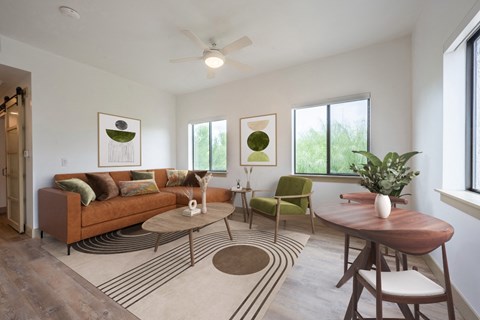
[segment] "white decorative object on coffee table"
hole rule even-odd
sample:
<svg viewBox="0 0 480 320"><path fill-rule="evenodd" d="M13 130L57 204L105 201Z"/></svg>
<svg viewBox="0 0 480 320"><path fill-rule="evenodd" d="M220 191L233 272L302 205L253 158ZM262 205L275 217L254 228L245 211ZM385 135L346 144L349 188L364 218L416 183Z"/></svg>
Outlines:
<svg viewBox="0 0 480 320"><path fill-rule="evenodd" d="M199 183L202 193L202 205L201 212L206 214L207 210L206 192L208 184L208 183L212 176L213 175L209 172L202 178L196 174L195 175L195 176Z"/></svg>

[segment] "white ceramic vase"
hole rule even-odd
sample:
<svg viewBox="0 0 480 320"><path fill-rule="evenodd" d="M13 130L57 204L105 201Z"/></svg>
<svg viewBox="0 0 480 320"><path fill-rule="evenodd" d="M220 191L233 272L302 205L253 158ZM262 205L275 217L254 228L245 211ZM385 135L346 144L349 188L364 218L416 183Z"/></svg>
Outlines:
<svg viewBox="0 0 480 320"><path fill-rule="evenodd" d="M207 207L206 194L206 190L202 192L202 203L201 212L203 213L207 213Z"/></svg>
<svg viewBox="0 0 480 320"><path fill-rule="evenodd" d="M390 199L388 195L378 194L376 195L374 206L378 217L386 219L390 214L391 210L391 203Z"/></svg>

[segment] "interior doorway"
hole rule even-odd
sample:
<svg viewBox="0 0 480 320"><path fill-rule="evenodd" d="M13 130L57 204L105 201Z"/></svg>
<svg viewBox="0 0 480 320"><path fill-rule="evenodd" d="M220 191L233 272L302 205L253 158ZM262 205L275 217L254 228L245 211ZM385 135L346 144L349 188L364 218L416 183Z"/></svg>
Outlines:
<svg viewBox="0 0 480 320"><path fill-rule="evenodd" d="M14 103L12 97L17 96L17 88L25 89L29 93L31 86L31 73L26 71L0 64L0 104L4 108L0 108L0 214L6 215L8 220L14 222L9 224L20 233L24 233L27 217L27 201L31 205L31 192L27 194L27 188L25 188L25 177L31 178L31 170L25 171L25 162L23 157L24 151L28 156L31 149L31 138L29 144L26 145L23 133L19 136L19 129L23 132L23 128L30 125L30 121L25 123L23 121L24 117L22 115L22 121L18 122L18 116L30 112L30 97L28 100L22 98L20 104ZM12 148L12 138L22 142L17 144ZM12 153L16 153L15 162L12 162Z"/></svg>
<svg viewBox="0 0 480 320"><path fill-rule="evenodd" d="M1 172L0 177L0 214L5 214L7 209L6 206L6 171L5 173L6 164L5 149L6 151L5 138L5 131L2 129L5 128L5 117L0 117L0 168Z"/></svg>

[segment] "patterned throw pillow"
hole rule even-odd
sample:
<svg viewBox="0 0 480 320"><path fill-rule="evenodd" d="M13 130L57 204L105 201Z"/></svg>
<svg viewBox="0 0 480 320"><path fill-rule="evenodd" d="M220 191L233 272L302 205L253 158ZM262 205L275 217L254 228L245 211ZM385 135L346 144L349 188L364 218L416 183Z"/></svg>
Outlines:
<svg viewBox="0 0 480 320"><path fill-rule="evenodd" d="M159 191L155 181L151 179L147 179L145 180L119 181L119 184L121 196L132 196L146 194L154 193L158 193Z"/></svg>
<svg viewBox="0 0 480 320"><path fill-rule="evenodd" d="M165 187L182 186L186 178L188 171L189 170L167 170L167 176L168 180Z"/></svg>
<svg viewBox="0 0 480 320"><path fill-rule="evenodd" d="M67 191L79 193L81 197L81 203L85 206L89 206L90 202L95 200L96 196L94 192L90 186L85 182L80 179L76 178L72 178L70 179L55 181L56 185L61 189Z"/></svg>
<svg viewBox="0 0 480 320"><path fill-rule="evenodd" d="M183 186L199 187L200 186L196 177L195 178L195 174L202 178L206 175L208 171L204 170L205 171L200 171L196 170L198 171L188 171L188 173L184 181Z"/></svg>
<svg viewBox="0 0 480 320"><path fill-rule="evenodd" d="M109 173L85 173L88 180L89 185L91 186L95 193L97 197L96 199L100 201L107 200L115 197L119 195L119 190L115 182Z"/></svg>
<svg viewBox="0 0 480 320"><path fill-rule="evenodd" d="M155 179L154 172L138 171L131 171L132 180L138 180Z"/></svg>

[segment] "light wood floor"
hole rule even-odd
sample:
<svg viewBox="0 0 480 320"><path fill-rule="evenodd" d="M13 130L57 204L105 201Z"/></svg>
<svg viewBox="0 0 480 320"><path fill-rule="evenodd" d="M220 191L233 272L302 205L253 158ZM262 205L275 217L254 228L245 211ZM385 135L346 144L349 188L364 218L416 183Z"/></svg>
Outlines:
<svg viewBox="0 0 480 320"><path fill-rule="evenodd" d="M0 319L113 319L138 319L118 305L96 288L42 249L42 240L29 238L18 234L6 224L5 214L0 214ZM311 236L297 263L274 300L264 318L269 320L304 319L342 319L351 293L351 280L340 289L334 287L342 272L343 236L317 223L316 234ZM444 304L433 304L421 309L433 319L446 319L446 308ZM360 309L371 315L374 309L373 300L366 291L362 296ZM309 234L309 225L291 221L285 228ZM274 222L255 215L253 223L262 228L271 228ZM422 272L430 272L421 259L417 259L412 261ZM243 221L242 214L234 213L233 220ZM396 313L396 306L387 306L386 310ZM459 314L456 319L463 319Z"/></svg>

